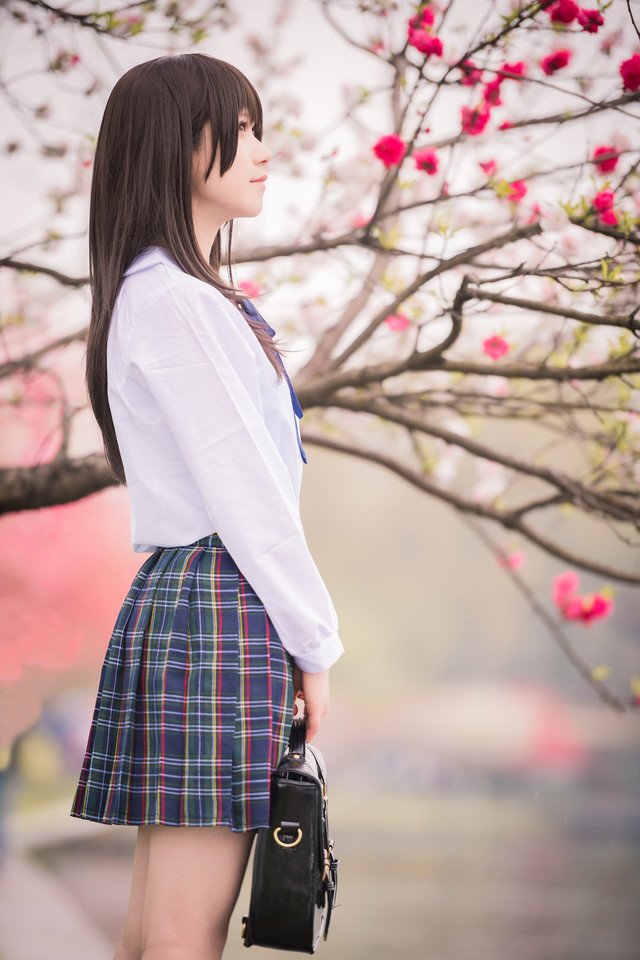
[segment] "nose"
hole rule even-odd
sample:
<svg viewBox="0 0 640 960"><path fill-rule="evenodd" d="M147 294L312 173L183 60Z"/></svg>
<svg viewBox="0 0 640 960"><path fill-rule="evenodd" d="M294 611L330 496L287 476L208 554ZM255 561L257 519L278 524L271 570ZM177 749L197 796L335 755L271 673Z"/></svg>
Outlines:
<svg viewBox="0 0 640 960"><path fill-rule="evenodd" d="M260 142L262 149L260 152L260 157L257 162L260 164L266 163L272 159L272 153L264 143Z"/></svg>

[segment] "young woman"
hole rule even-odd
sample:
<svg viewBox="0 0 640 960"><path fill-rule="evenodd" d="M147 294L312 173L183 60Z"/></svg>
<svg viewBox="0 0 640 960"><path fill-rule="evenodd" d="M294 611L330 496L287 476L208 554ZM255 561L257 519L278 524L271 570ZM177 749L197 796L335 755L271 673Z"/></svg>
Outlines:
<svg viewBox="0 0 640 960"><path fill-rule="evenodd" d="M70 815L104 823L138 825L129 910L114 960L213 960L221 955L257 828L268 826L270 775L285 749L297 695L303 701L310 741L329 708L329 669L343 653L335 609L306 543L298 508L304 456L298 425L302 412L267 323L238 287L221 279L221 228L229 224L229 277L233 218L257 216L261 212L271 153L262 142L262 107L254 87L238 69L219 59L196 53L162 57L133 67L118 80L109 97L97 140L90 209L89 244L92 305L87 347L87 387L111 469L130 494L132 549L150 554L137 573L120 610L105 656L84 761Z"/></svg>

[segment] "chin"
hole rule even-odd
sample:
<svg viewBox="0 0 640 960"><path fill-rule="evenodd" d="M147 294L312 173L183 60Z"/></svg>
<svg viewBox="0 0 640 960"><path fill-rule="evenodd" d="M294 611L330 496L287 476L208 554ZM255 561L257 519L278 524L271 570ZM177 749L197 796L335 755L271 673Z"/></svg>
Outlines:
<svg viewBox="0 0 640 960"><path fill-rule="evenodd" d="M258 216L262 212L263 208L262 202L260 202L247 207L243 211L236 214L236 217L243 217L248 218Z"/></svg>

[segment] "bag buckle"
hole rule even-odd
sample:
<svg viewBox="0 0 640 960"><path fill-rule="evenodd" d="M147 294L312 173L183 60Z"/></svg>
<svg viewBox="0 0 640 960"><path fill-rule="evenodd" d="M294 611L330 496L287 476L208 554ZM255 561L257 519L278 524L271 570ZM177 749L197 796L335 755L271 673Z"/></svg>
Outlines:
<svg viewBox="0 0 640 960"><path fill-rule="evenodd" d="M276 842L281 846L287 848L292 848L299 844L302 838L303 832L298 822L281 821L281 824L275 827L272 834ZM288 842L279 838L280 832L284 837L293 838Z"/></svg>

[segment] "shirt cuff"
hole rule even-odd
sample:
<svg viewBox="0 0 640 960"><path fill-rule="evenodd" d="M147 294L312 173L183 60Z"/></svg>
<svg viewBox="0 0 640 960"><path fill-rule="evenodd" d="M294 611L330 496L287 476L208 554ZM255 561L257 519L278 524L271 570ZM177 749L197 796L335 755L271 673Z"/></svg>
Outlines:
<svg viewBox="0 0 640 960"><path fill-rule="evenodd" d="M338 634L336 633L327 638L321 645L307 655L301 655L297 654L293 655L293 659L296 665L304 672L315 673L324 671L330 668L342 655L345 651L342 643Z"/></svg>

